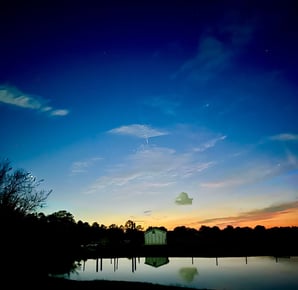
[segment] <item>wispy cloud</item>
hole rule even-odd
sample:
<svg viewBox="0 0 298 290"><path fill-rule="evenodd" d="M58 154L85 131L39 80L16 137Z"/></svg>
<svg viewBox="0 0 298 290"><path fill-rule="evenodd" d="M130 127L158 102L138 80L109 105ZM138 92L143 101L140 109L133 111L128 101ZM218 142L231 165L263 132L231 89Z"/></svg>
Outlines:
<svg viewBox="0 0 298 290"><path fill-rule="evenodd" d="M69 114L69 111L64 109L61 109L57 110L53 110L51 113L52 116L65 116Z"/></svg>
<svg viewBox="0 0 298 290"><path fill-rule="evenodd" d="M262 221L270 219L293 210L293 209L298 210L298 201L289 202L272 205L261 209L258 209L241 213L238 216L219 217L212 218L198 221L199 224L209 224L226 225L230 224L231 225L237 224L245 222L248 224L253 221Z"/></svg>
<svg viewBox="0 0 298 290"><path fill-rule="evenodd" d="M47 105L47 101L40 97L38 97L28 94L26 94L15 88L7 86L0 86L0 103L25 109L29 109L34 110L45 113L51 116L65 116L69 114L69 111L66 109L55 109L52 107Z"/></svg>
<svg viewBox="0 0 298 290"><path fill-rule="evenodd" d="M127 135L134 136L134 137L146 139L148 141L149 138L161 136L166 135L169 133L167 132L158 130L150 127L151 126L140 124L133 124L131 125L123 126L109 130L108 133L123 135Z"/></svg>
<svg viewBox="0 0 298 290"><path fill-rule="evenodd" d="M100 157L92 157L94 158L90 158L83 161L76 161L71 164L71 174L74 175L76 174L88 172L89 168L94 165L94 163L98 161L104 159Z"/></svg>
<svg viewBox="0 0 298 290"><path fill-rule="evenodd" d="M193 58L186 60L172 77L176 78L180 76L185 76L191 80L204 82L210 80L232 64L235 57L243 46L250 40L253 29L253 25L246 24L242 25L237 25L229 24L216 28L217 27L209 28L207 33L202 36L200 40L197 52ZM224 37L220 36L224 35Z"/></svg>
<svg viewBox="0 0 298 290"><path fill-rule="evenodd" d="M89 187L86 193L93 193L105 191L119 193L119 189L123 194L125 191L125 196L132 195L147 194L151 195L155 192L174 191L175 184L178 182L188 178L192 178L214 165L213 161L205 162L200 162L193 160L191 155L185 154L180 154L174 150L169 148L150 146L146 146L146 148L142 147L137 151L126 158L123 163L110 169L106 175L102 176Z"/></svg>
<svg viewBox="0 0 298 290"><path fill-rule="evenodd" d="M197 54L192 58L186 61L175 74L174 77L175 78L181 75L186 75L193 80L197 80L206 81L213 77L215 73L217 73L223 69L226 65L231 57L231 52L225 48L224 43L212 36L208 36L201 40L199 46Z"/></svg>
<svg viewBox="0 0 298 290"><path fill-rule="evenodd" d="M260 159L255 157L251 157L251 160L244 165L243 167L240 163L238 167L236 164L233 172L229 173L228 172L223 174L224 177L219 179L214 179L210 181L202 182L200 183L200 187L208 189L230 188L235 187L246 186L257 183L272 179L279 176L283 175L290 171L298 168L298 158L288 150L287 153L283 158L277 159L272 160L264 158Z"/></svg>
<svg viewBox="0 0 298 290"><path fill-rule="evenodd" d="M246 180L244 180L238 177L237 177L233 179L227 179L225 180L201 183L200 186L204 188L217 189L221 188L232 187L244 184L248 181Z"/></svg>
<svg viewBox="0 0 298 290"><path fill-rule="evenodd" d="M225 136L222 136L215 138L209 140L205 142L199 146L194 148L193 150L196 152L202 152L206 150L215 146L217 142L221 141L225 139L226 139L227 136L223 135Z"/></svg>
<svg viewBox="0 0 298 290"><path fill-rule="evenodd" d="M166 115L172 115L172 116L176 115L176 111L180 104L176 99L175 101L176 97L174 96L169 97L165 96L156 96L144 102L145 105L158 109L158 110Z"/></svg>
<svg viewBox="0 0 298 290"><path fill-rule="evenodd" d="M284 133L280 134L274 135L268 138L271 140L276 141L298 141L298 134Z"/></svg>
<svg viewBox="0 0 298 290"><path fill-rule="evenodd" d="M293 169L297 169L298 167L298 159L297 155L293 154L290 150L286 150L286 156L287 164L293 168Z"/></svg>

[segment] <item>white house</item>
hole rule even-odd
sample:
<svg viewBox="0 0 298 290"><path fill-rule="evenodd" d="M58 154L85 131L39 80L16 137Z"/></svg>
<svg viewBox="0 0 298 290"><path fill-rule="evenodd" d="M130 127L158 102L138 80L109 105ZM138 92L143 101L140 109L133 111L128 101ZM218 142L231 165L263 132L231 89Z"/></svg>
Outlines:
<svg viewBox="0 0 298 290"><path fill-rule="evenodd" d="M145 245L166 245L167 243L167 232L164 230L157 228L151 228L144 233L144 237Z"/></svg>

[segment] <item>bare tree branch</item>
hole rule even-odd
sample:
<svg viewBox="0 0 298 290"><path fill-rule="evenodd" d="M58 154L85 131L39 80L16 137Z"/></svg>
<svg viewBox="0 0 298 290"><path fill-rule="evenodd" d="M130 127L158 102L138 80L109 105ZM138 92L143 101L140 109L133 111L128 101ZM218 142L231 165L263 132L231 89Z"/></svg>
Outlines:
<svg viewBox="0 0 298 290"><path fill-rule="evenodd" d="M13 171L12 167L10 165L10 161L6 160L0 162L0 209L4 209L18 212L24 214L31 213L44 206L46 200L52 191L38 190L38 188L43 181L44 180L38 180L28 172L22 169L17 169Z"/></svg>

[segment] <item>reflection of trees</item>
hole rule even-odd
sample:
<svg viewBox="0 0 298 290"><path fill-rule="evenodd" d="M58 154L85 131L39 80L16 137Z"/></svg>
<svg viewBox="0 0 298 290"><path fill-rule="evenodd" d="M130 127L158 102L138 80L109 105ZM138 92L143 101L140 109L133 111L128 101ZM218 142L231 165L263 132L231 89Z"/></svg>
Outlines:
<svg viewBox="0 0 298 290"><path fill-rule="evenodd" d="M69 275L69 274L77 272L77 271L81 266L80 262L79 261L75 261L74 258L65 258L60 256L53 260L49 260L45 261L47 269L48 274L53 275Z"/></svg>
<svg viewBox="0 0 298 290"><path fill-rule="evenodd" d="M184 267L179 270L179 274L184 281L189 282L193 281L195 275L198 275L198 271L196 267Z"/></svg>

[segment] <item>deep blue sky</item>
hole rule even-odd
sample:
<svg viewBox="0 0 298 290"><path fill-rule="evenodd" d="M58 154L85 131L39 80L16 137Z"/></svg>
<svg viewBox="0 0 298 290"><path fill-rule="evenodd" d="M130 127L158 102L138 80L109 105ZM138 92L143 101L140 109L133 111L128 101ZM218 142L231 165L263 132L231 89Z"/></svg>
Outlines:
<svg viewBox="0 0 298 290"><path fill-rule="evenodd" d="M298 215L298 123L297 118L298 96L298 13L296 1L88 1L5 1L1 3L0 88L0 154L11 161L14 167L23 168L44 179L43 188L54 189L47 202L46 214L65 208L73 214L76 220L122 225L130 218L145 226L162 225L171 228L178 225L197 227L201 225L297 225Z"/></svg>

